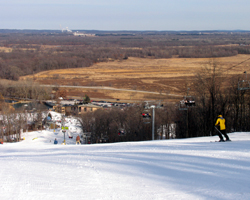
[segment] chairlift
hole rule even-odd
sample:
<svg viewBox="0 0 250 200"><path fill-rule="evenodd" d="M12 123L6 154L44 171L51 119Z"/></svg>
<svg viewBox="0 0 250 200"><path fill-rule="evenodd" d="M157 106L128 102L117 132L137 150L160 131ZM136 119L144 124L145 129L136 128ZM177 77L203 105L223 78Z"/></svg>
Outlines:
<svg viewBox="0 0 250 200"><path fill-rule="evenodd" d="M142 112L142 116L144 119L147 118L151 118L151 113L147 112Z"/></svg>
<svg viewBox="0 0 250 200"><path fill-rule="evenodd" d="M125 136L126 134L124 130L122 129L118 131L118 136Z"/></svg>
<svg viewBox="0 0 250 200"><path fill-rule="evenodd" d="M150 108L149 101L145 101L145 105L143 106L145 110L149 110Z"/></svg>
<svg viewBox="0 0 250 200"><path fill-rule="evenodd" d="M143 122L144 124L148 124L151 123L151 111L148 109L144 109L146 110L143 110L142 114Z"/></svg>
<svg viewBox="0 0 250 200"><path fill-rule="evenodd" d="M156 104L156 108L163 108L164 106L161 102L161 101L160 99L157 106Z"/></svg>
<svg viewBox="0 0 250 200"><path fill-rule="evenodd" d="M144 104L144 109L142 113L143 120L144 119L151 118L151 114L150 107L147 101L145 105Z"/></svg>
<svg viewBox="0 0 250 200"><path fill-rule="evenodd" d="M247 79L247 73L248 72L244 71L244 74L246 74L246 76L245 80L242 80L238 82L238 90L249 90L250 88L250 83Z"/></svg>
<svg viewBox="0 0 250 200"><path fill-rule="evenodd" d="M195 100L193 96L186 96L185 98L185 102L186 106L190 107L195 106Z"/></svg>
<svg viewBox="0 0 250 200"><path fill-rule="evenodd" d="M179 108L179 110L188 110L189 107L194 107L195 105L195 98L192 96L184 96L184 99L180 101Z"/></svg>
<svg viewBox="0 0 250 200"><path fill-rule="evenodd" d="M143 123L146 124L148 124L152 122L151 117L152 113L150 112L152 112L152 108L156 108L155 107L154 105L149 105L148 101L145 101L144 109L141 114L143 119Z"/></svg>
<svg viewBox="0 0 250 200"><path fill-rule="evenodd" d="M146 124L151 123L151 113L145 112L143 112L142 115L143 119L143 123Z"/></svg>
<svg viewBox="0 0 250 200"><path fill-rule="evenodd" d="M241 80L243 81L239 81L238 84L238 90L249 90L250 88L250 82L247 80Z"/></svg>

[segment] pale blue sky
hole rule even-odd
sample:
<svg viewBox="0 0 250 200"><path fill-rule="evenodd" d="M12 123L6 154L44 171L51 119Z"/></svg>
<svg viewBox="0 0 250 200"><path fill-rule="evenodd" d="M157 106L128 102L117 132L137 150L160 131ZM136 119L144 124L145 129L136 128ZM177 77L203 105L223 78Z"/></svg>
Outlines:
<svg viewBox="0 0 250 200"><path fill-rule="evenodd" d="M0 29L48 29L59 30L61 24L62 28L68 27L73 30L79 29L84 30L234 30L238 29L245 30L250 30L250 0L125 0L123 1L115 0L28 0L0 0Z"/></svg>

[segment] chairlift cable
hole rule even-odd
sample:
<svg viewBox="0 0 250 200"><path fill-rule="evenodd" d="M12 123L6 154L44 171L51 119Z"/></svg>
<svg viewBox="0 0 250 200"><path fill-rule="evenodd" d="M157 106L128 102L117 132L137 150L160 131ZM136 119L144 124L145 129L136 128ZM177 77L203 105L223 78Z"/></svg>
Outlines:
<svg viewBox="0 0 250 200"><path fill-rule="evenodd" d="M249 58L245 60L240 62L233 66L228 68L229 69L224 70L226 71L230 70L235 67L236 67L241 64L245 63L246 61L250 60L250 58Z"/></svg>

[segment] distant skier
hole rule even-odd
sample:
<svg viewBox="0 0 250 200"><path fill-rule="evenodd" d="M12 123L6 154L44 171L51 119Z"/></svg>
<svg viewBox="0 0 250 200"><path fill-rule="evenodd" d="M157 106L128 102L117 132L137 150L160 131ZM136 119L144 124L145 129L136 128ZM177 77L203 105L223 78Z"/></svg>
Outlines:
<svg viewBox="0 0 250 200"><path fill-rule="evenodd" d="M220 131L218 131L218 135L220 139L219 142L224 142L225 140L223 138L222 133L226 139L226 141L231 141L226 133L225 119L224 119L222 115L218 115L218 118L215 124L215 126L220 126Z"/></svg>
<svg viewBox="0 0 250 200"><path fill-rule="evenodd" d="M56 138L55 137L54 144L58 144L58 142Z"/></svg>
<svg viewBox="0 0 250 200"><path fill-rule="evenodd" d="M76 144L81 144L80 142L80 138L79 134L76 138Z"/></svg>

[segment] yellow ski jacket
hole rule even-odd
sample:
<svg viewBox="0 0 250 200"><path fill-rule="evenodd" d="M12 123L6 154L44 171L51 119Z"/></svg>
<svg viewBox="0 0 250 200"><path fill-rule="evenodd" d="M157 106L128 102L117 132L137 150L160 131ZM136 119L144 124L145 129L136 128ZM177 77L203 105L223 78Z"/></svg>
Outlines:
<svg viewBox="0 0 250 200"><path fill-rule="evenodd" d="M215 126L219 125L220 126L220 130L225 130L226 128L225 124L225 120L222 116L222 115L217 116L219 117L216 122L215 125Z"/></svg>

